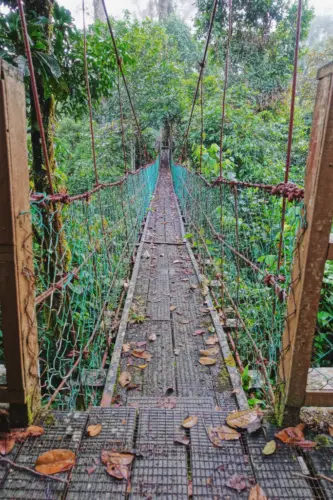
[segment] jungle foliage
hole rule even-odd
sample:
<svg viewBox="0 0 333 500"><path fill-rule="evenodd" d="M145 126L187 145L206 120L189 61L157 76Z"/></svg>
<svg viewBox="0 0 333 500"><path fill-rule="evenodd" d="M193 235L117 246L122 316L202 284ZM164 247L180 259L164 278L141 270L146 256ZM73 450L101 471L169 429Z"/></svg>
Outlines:
<svg viewBox="0 0 333 500"><path fill-rule="evenodd" d="M289 117L290 91L295 39L296 4L283 0L260 0L253 2L234 0L230 71L227 98L223 163L224 175L233 179L277 183L283 180ZM197 13L192 27L182 21L172 9L154 19L137 20L128 11L120 21L113 20L116 38L125 73L150 156L155 157L161 129L165 129L172 139L175 158L181 154L183 138L193 97L213 0L196 0ZM85 191L94 184L84 75L82 30L77 28L70 12L53 1L26 0L26 8L29 34L52 166L57 189L73 193ZM125 90L119 76L110 38L106 24L98 20L89 26L87 36L89 77L93 103L98 167L100 180L113 180L124 172L125 166L135 170L142 161L142 150ZM291 181L303 184L315 90L315 70L333 56L333 46L331 34L321 45L305 45L313 12L304 1L301 36L302 43L292 156ZM225 46L227 31L227 0L222 0L219 5L203 81L204 123L203 146L203 174L210 179L218 176L219 146L221 115L221 91L224 81ZM0 14L0 56L25 71L29 114L31 188L38 191L48 191L40 144L40 138L33 104L18 12L14 0L2 1L10 10ZM318 319L320 332L316 342L316 359L323 364L333 362L325 358L322 332L332 334L333 307L331 298L333 289L332 270L328 268L323 294L323 311ZM188 139L186 162L193 168L198 168L200 156L200 106L197 102ZM122 103L126 157L124 162L119 97Z"/></svg>

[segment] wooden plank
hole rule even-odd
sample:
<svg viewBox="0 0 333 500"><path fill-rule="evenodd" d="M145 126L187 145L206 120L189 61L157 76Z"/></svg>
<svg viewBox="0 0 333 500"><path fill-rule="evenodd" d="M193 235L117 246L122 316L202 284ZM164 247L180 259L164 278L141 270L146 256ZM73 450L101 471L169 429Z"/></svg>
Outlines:
<svg viewBox="0 0 333 500"><path fill-rule="evenodd" d="M333 260L333 234L330 234L330 237L328 247L327 260Z"/></svg>
<svg viewBox="0 0 333 500"><path fill-rule="evenodd" d="M305 400L308 371L311 360L311 356L324 270L327 254L327 247L325 242L329 241L333 214L333 104L332 98L333 90L333 64L319 72L319 79L313 121L309 153L306 172L305 187L305 208L306 224L302 224L297 239L291 282L293 285L289 295L286 325L282 342L282 351L279 370L279 388L276 408L278 420L287 423L298 419L299 411Z"/></svg>
<svg viewBox="0 0 333 500"><path fill-rule="evenodd" d="M8 400L10 404L11 418L14 425L25 425L32 416L40 400L38 373L38 354L37 331L35 316L35 305L32 242L32 230L30 213L28 161L26 142L25 90L21 73L0 59L0 231L0 301L1 305L5 362L7 373Z"/></svg>
<svg viewBox="0 0 333 500"><path fill-rule="evenodd" d="M323 391L312 391L310 392L306 391L304 406L315 406L332 407L333 405L333 391L327 391L321 390Z"/></svg>

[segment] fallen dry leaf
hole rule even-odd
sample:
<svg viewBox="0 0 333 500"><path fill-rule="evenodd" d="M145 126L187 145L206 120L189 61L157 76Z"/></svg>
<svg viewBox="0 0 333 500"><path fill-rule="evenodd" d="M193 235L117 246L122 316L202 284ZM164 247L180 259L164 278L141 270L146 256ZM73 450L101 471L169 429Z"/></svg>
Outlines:
<svg viewBox="0 0 333 500"><path fill-rule="evenodd" d="M14 447L15 445L15 439L9 434L8 433L7 437L1 438L0 441L0 453L3 457L4 456L10 453Z"/></svg>
<svg viewBox="0 0 333 500"><path fill-rule="evenodd" d="M102 429L102 425L101 424L98 424L94 425L89 425L87 429L87 432L90 437L95 437L99 435Z"/></svg>
<svg viewBox="0 0 333 500"><path fill-rule="evenodd" d="M140 348L146 346L147 342L148 341L140 341L136 343L136 346Z"/></svg>
<svg viewBox="0 0 333 500"><path fill-rule="evenodd" d="M305 424L301 423L294 427L289 427L282 430L274 435L285 444L290 444L307 448L311 448L317 446L316 442L305 440L304 432Z"/></svg>
<svg viewBox="0 0 333 500"><path fill-rule="evenodd" d="M332 437L333 437L333 426L329 425L328 430L329 435Z"/></svg>
<svg viewBox="0 0 333 500"><path fill-rule="evenodd" d="M214 428L213 427L214 432L218 435L219 439L223 441L236 440L240 439L241 436L242 435L233 429L225 425L221 425Z"/></svg>
<svg viewBox="0 0 333 500"><path fill-rule="evenodd" d="M132 379L131 375L129 372L125 371L121 373L119 377L119 382L122 387L125 387L129 385Z"/></svg>
<svg viewBox="0 0 333 500"><path fill-rule="evenodd" d="M179 323L184 324L188 324L191 322L188 320L179 320Z"/></svg>
<svg viewBox="0 0 333 500"><path fill-rule="evenodd" d="M122 352L126 353L130 351L131 349L131 345L128 343L124 343L126 344L123 344L122 348Z"/></svg>
<svg viewBox="0 0 333 500"><path fill-rule="evenodd" d="M146 351L142 349L137 349L132 352L132 356L142 359L146 359L148 361L152 360L151 359L151 354Z"/></svg>
<svg viewBox="0 0 333 500"><path fill-rule="evenodd" d="M157 338L155 333L153 333L148 337L149 341L155 341L156 339Z"/></svg>
<svg viewBox="0 0 333 500"><path fill-rule="evenodd" d="M243 475L239 474L234 474L228 478L226 482L226 485L230 488L237 490L239 492L247 488L246 478Z"/></svg>
<svg viewBox="0 0 333 500"><path fill-rule="evenodd" d="M43 435L45 431L44 430L42 427L38 426L32 426L34 425L27 427L26 432L27 432L29 437L37 437Z"/></svg>
<svg viewBox="0 0 333 500"><path fill-rule="evenodd" d="M173 305L170 307L170 310L171 312L176 310L177 307Z"/></svg>
<svg viewBox="0 0 333 500"><path fill-rule="evenodd" d="M184 436L175 437L174 442L180 444L187 446L188 444L189 446L190 440L185 434Z"/></svg>
<svg viewBox="0 0 333 500"><path fill-rule="evenodd" d="M86 470L88 474L89 475L90 475L95 472L95 471L97 467L97 465L94 465L87 467Z"/></svg>
<svg viewBox="0 0 333 500"><path fill-rule="evenodd" d="M106 470L109 475L119 480L125 479L129 479L129 475L130 475L128 466L126 465L117 465L109 463L106 467Z"/></svg>
<svg viewBox="0 0 333 500"><path fill-rule="evenodd" d="M64 472L70 470L75 464L75 455L72 451L63 449L54 449L46 452L39 456L36 462L35 467L36 471L42 474L52 475L60 472Z"/></svg>
<svg viewBox="0 0 333 500"><path fill-rule="evenodd" d="M194 290L195 289L197 289L197 285L193 284L192 285L191 283L190 288Z"/></svg>
<svg viewBox="0 0 333 500"><path fill-rule="evenodd" d="M133 453L123 452L117 452L113 451L103 450L101 454L101 460L103 464L108 465L106 464L123 465L130 465L134 459L134 455Z"/></svg>
<svg viewBox="0 0 333 500"><path fill-rule="evenodd" d="M147 369L148 364L144 364L142 365L138 365L138 368L144 370L146 367Z"/></svg>
<svg viewBox="0 0 333 500"><path fill-rule="evenodd" d="M206 333L207 332L203 329L198 329L194 331L193 336L196 336L201 335Z"/></svg>
<svg viewBox="0 0 333 500"><path fill-rule="evenodd" d="M204 350L200 350L200 354L204 356L212 356L216 355L220 352L218 347L214 347L209 349Z"/></svg>
<svg viewBox="0 0 333 500"><path fill-rule="evenodd" d="M262 414L256 409L251 409L253 410L238 411L230 413L227 417L226 421L229 426L233 428L240 428L245 429L252 423L256 421Z"/></svg>
<svg viewBox="0 0 333 500"><path fill-rule="evenodd" d="M275 440L270 440L272 441L267 442L264 448L263 447L262 453L265 455L272 455L276 450L276 444Z"/></svg>
<svg viewBox="0 0 333 500"><path fill-rule="evenodd" d="M259 484L257 484L251 488L248 500L267 500L267 498Z"/></svg>
<svg viewBox="0 0 333 500"><path fill-rule="evenodd" d="M189 416L189 417L185 419L182 423L182 426L187 429L189 429L193 427L197 424L198 420L198 417L196 416Z"/></svg>
<svg viewBox="0 0 333 500"><path fill-rule="evenodd" d="M205 339L205 344L208 345L213 345L219 342L217 335L214 335L210 337L206 340Z"/></svg>
<svg viewBox="0 0 333 500"><path fill-rule="evenodd" d="M223 445L223 444L217 433L213 427L209 427L207 430L207 433L210 440L214 446L218 447L222 447Z"/></svg>
<svg viewBox="0 0 333 500"><path fill-rule="evenodd" d="M215 359L210 358L206 357L202 357L199 359L199 363L203 365L212 365L216 364L217 360Z"/></svg>

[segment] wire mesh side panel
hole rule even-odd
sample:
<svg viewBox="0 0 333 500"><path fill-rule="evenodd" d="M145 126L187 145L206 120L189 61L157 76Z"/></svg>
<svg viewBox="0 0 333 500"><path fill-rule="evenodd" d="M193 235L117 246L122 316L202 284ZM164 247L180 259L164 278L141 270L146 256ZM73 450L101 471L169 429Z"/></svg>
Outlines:
<svg viewBox="0 0 333 500"><path fill-rule="evenodd" d="M140 230L156 184L158 169L158 161L135 175L128 175L124 183L94 192L88 197L65 204L41 199L31 203L33 225L37 315L40 347L40 365L43 399L46 403L51 398L54 407L62 409L72 408L85 409L90 404L98 404L100 396L100 382L90 374L103 368L108 358L114 315L125 283L129 276L133 254Z"/></svg>
<svg viewBox="0 0 333 500"><path fill-rule="evenodd" d="M281 229L281 216L282 198L272 195L269 191L255 187L246 187L235 184L221 184L209 187L201 177L192 173L182 166L172 165L172 173L175 189L187 224L188 232L186 236L191 242L203 273L212 283L217 282L217 303L223 311L221 319L227 325L233 324L229 337L243 364L250 372L252 386L263 389L268 400L268 387L276 381L279 358L286 311L286 300L290 285L290 274L298 227L303 223L303 202L296 200L287 203L286 219L281 250L281 264L278 271L279 244Z"/></svg>

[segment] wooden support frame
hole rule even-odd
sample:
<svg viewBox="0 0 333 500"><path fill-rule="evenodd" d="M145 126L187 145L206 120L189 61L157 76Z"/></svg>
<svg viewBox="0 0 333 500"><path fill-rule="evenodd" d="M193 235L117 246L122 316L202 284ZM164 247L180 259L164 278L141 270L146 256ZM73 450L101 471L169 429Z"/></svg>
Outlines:
<svg viewBox="0 0 333 500"><path fill-rule="evenodd" d="M26 141L27 130L26 125L25 87L19 71L0 59L0 302L2 318L3 338L7 383L6 387L2 386L0 392L0 401L10 403L11 426L23 426L32 420L40 402L40 395L38 371L38 342L35 309L34 277L32 243L32 229L30 211L28 161Z"/></svg>
<svg viewBox="0 0 333 500"><path fill-rule="evenodd" d="M313 346L313 341L325 265L328 255L328 244L331 232L333 213L333 62L318 70L318 83L305 182L305 208L304 212L305 222L299 230L294 258L290 293L288 301L285 331L283 337L279 373L279 384L277 394L276 411L279 423L289 424L298 420L300 409L305 403L322 402L318 395L305 394ZM325 396L325 401L333 405L333 392Z"/></svg>

